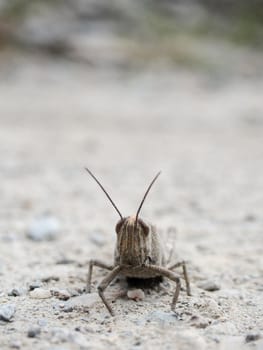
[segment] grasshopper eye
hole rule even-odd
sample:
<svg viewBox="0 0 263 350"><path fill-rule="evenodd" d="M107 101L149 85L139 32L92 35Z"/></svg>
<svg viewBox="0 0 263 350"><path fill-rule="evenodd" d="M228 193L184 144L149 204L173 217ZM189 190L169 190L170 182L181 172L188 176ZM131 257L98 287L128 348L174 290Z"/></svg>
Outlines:
<svg viewBox="0 0 263 350"><path fill-rule="evenodd" d="M122 226L124 222L124 219L122 219L118 221L116 225L115 230L117 234L119 233Z"/></svg>

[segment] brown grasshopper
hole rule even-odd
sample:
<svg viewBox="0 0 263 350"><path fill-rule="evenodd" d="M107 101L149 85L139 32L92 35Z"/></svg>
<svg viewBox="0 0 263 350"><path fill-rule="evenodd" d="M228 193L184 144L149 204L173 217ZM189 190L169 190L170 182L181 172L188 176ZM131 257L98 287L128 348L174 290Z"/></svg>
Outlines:
<svg viewBox="0 0 263 350"><path fill-rule="evenodd" d="M119 215L121 219L117 222L115 230L117 234L117 240L115 248L113 265L107 264L99 260L90 260L87 281L87 292L90 293L91 289L91 282L93 266L97 266L106 269L110 271L97 287L99 295L111 315L114 315L113 310L109 303L105 298L104 291L119 274L128 278L145 279L149 279L165 277L175 282L176 286L171 305L171 309L174 310L179 294L181 286L180 280L180 276L171 271L175 268L182 266L184 278L186 283L186 287L187 295L191 295L189 281L186 266L184 261L168 266L167 266L163 247L158 233L153 225L146 224L139 216L140 211L145 200L152 186L160 174L160 171L153 179L143 197L135 216L123 217L111 198L104 188L90 170L86 168L87 171L102 189Z"/></svg>

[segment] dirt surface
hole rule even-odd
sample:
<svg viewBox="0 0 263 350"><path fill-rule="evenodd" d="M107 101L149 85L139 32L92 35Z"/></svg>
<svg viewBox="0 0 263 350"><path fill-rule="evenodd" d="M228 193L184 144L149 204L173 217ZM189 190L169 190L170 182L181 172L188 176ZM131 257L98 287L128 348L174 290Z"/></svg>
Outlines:
<svg viewBox="0 0 263 350"><path fill-rule="evenodd" d="M263 80L238 77L222 79L179 69L129 74L88 70L84 67L37 58L29 63L26 57L18 66L11 62L2 69L0 87L1 190L0 271L0 309L4 305L15 305L15 312L10 321L0 321L0 348L63 350L68 349L190 349L263 348L263 287L262 283L263 167L263 105L262 100ZM102 192L84 170L84 166L89 166L105 186L124 215L134 214L149 183L159 169L162 173L146 201L141 216L158 226L168 250L175 245L174 261L187 260L193 297L186 296L184 281L175 314L169 310L174 288L173 282L165 281L161 289L146 291L144 301L128 300L126 287L116 282L107 289L108 299L116 299L113 306L117 316L111 318L96 292L96 285L106 273L98 268L94 273L92 293L88 295L84 293L89 258L99 258L112 263L115 238L114 227L119 217ZM35 241L27 235L33 220L48 211L59 224L52 240ZM39 299L28 290L38 286L45 290L46 299ZM14 294L13 288L18 289L19 296L7 295Z"/></svg>

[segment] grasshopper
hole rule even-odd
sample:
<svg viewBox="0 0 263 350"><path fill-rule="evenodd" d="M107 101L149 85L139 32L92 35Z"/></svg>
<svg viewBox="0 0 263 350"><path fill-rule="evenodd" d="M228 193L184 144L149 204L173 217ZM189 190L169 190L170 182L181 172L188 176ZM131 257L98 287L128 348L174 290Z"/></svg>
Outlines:
<svg viewBox="0 0 263 350"><path fill-rule="evenodd" d="M117 241L115 246L114 259L114 264L112 265L105 263L100 260L90 260L87 281L87 292L90 293L91 289L91 283L93 267L96 266L110 271L97 287L99 296L111 315L114 316L113 309L105 297L104 292L111 282L119 275L129 278L141 279L144 280L165 277L175 282L176 286L172 299L171 308L174 312L175 306L181 289L180 275L176 274L172 271L175 268L182 267L183 271L183 275L186 283L186 289L187 295L191 296L190 285L185 262L184 261L168 266L166 261L164 249L159 235L156 229L153 225L147 223L139 217L140 212L144 202L152 186L162 172L158 172L148 187L139 206L135 216L123 217L119 210L105 189L92 172L87 168L85 168L90 175L95 180L107 197L121 218L117 223L115 229L117 236Z"/></svg>

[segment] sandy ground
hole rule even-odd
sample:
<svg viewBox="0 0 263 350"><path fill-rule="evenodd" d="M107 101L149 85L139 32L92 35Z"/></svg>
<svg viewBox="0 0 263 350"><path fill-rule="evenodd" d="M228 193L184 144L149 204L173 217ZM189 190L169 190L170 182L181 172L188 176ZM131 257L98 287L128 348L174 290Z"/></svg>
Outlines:
<svg viewBox="0 0 263 350"><path fill-rule="evenodd" d="M221 79L182 70L148 72L133 74L98 72L68 63L52 62L42 58L29 63L26 58L17 66L11 63L2 67L0 86L0 141L1 217L0 226L0 306L15 304L15 312L10 322L0 321L0 348L63 350L68 349L211 349L242 348L263 349L263 321L262 246L263 170L263 105L262 100L263 82L260 78L251 80L240 77ZM114 229L118 216L99 188L82 168L88 165L104 184L124 215L134 214L147 186L158 170L162 170L162 174L146 201L141 216L158 226L167 248L175 245L175 261L183 259L187 260L193 297L186 296L184 282L175 315L169 310L174 284L165 280L164 289L145 291L145 300L135 302L124 295L114 302L115 318L110 317L94 289L106 272L95 269L92 294L84 294L88 260L95 257L112 263L115 238ZM60 222L60 230L54 240L37 242L26 236L32 221L47 210ZM28 290L35 283L53 295L45 299L33 299ZM108 298L113 299L125 287L116 282L107 291ZM216 291L203 290L203 282L217 285ZM69 300L59 300L53 290L63 299L63 289L70 296ZM21 296L9 295L13 288L19 289Z"/></svg>

